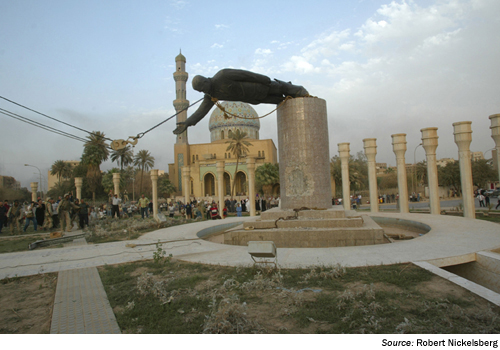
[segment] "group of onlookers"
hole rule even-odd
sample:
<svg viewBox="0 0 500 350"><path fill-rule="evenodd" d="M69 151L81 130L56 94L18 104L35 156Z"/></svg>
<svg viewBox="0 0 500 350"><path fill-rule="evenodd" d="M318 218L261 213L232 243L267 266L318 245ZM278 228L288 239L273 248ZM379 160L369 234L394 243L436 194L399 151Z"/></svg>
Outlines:
<svg viewBox="0 0 500 350"><path fill-rule="evenodd" d="M22 203L15 199L11 204L8 200L4 201L0 209L0 234L5 226L9 226L11 235L26 232L27 228L32 224L36 232L40 228L44 230L51 230L60 228L64 230L64 224L66 224L66 230L70 231L74 226L73 222L79 222L81 228L88 224L89 207L84 200L73 199L72 193L68 193L56 200L50 197L43 201L40 197L35 201L26 201ZM21 231L21 223L25 223Z"/></svg>
<svg viewBox="0 0 500 350"><path fill-rule="evenodd" d="M495 208L496 210L500 205L500 192L498 189L495 191L488 191L481 189L477 189L474 194L477 199L478 199L480 208L481 207L489 207L491 202L490 203L490 198L495 198L498 200L497 204Z"/></svg>

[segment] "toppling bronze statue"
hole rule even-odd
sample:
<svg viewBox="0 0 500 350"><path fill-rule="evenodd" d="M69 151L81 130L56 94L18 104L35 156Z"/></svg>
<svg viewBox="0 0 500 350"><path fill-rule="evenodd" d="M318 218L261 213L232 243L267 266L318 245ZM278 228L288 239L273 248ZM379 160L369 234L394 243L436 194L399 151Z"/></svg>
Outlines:
<svg viewBox="0 0 500 350"><path fill-rule="evenodd" d="M273 82L269 77L248 71L235 69L222 69L211 78L208 78L198 75L193 78L192 85L195 90L206 93L201 106L184 122L178 123L176 128L173 134L180 134L185 131L187 127L196 125L202 119L206 116L215 103L212 98L219 100L244 102L252 104L258 104L262 103L273 104L278 104L285 100L286 96L297 97L305 97L309 96L307 90L303 87L284 82L276 79Z"/></svg>

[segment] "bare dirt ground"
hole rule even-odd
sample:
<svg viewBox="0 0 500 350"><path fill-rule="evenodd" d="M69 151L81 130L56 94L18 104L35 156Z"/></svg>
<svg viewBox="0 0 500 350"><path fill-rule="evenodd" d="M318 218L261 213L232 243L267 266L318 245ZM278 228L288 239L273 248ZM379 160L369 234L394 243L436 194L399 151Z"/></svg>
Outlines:
<svg viewBox="0 0 500 350"><path fill-rule="evenodd" d="M50 332L51 320L57 280L57 274L47 274L17 278L4 279L0 281L0 333L5 334L45 334Z"/></svg>

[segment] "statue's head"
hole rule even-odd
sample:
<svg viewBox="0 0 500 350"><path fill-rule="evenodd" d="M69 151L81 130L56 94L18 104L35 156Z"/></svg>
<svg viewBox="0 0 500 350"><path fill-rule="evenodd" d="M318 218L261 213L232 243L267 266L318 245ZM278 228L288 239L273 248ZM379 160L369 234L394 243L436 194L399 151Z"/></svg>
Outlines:
<svg viewBox="0 0 500 350"><path fill-rule="evenodd" d="M210 89L210 82L207 78L200 75L197 75L193 78L192 83L193 89L194 89L201 92L208 93Z"/></svg>

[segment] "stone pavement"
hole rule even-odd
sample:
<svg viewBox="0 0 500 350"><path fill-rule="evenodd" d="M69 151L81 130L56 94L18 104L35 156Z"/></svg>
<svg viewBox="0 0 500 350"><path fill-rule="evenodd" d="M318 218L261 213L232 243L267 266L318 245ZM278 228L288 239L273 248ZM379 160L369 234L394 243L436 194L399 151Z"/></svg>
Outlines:
<svg viewBox="0 0 500 350"><path fill-rule="evenodd" d="M109 302L105 291L96 267L90 267L88 268L78 269L63 271L59 272L58 277L50 333L53 334L117 334L121 333L114 314ZM85 238L81 238L69 243L64 244L64 246L83 246L87 244ZM82 233L80 231L75 234Z"/></svg>
<svg viewBox="0 0 500 350"><path fill-rule="evenodd" d="M57 303L54 309L54 320L51 332L85 332L96 333L100 330L105 333L120 332L113 325L114 316L109 306L95 267L110 264L152 259L158 242L162 243L162 248L179 260L209 264L231 266L249 266L253 264L246 247L225 245L206 241L200 238L203 232L218 231L217 226L229 224L238 225L245 221L256 219L251 217L243 217L212 221L206 221L162 229L145 234L136 240L99 244L80 245L74 244L63 248L34 250L26 252L0 254L0 278L31 275L48 272L60 272L60 284L65 292L55 298ZM473 261L477 252L500 248L500 226L495 223L459 217L409 213L405 214L380 212L366 215L412 221L427 224L431 229L427 234L412 240L380 245L324 248L278 248L278 264L284 268L295 268L321 265L328 266L339 264L349 267L414 262L423 267L430 265L437 266L444 261L459 263ZM478 294L495 303L500 304L498 297L492 298L482 292L480 286L470 283ZM62 323L72 319L77 321L63 329ZM66 305L59 311L55 310L60 303ZM93 320L98 326L92 325L89 320ZM76 281L80 281L79 286L74 287ZM78 304L86 305L78 310Z"/></svg>

